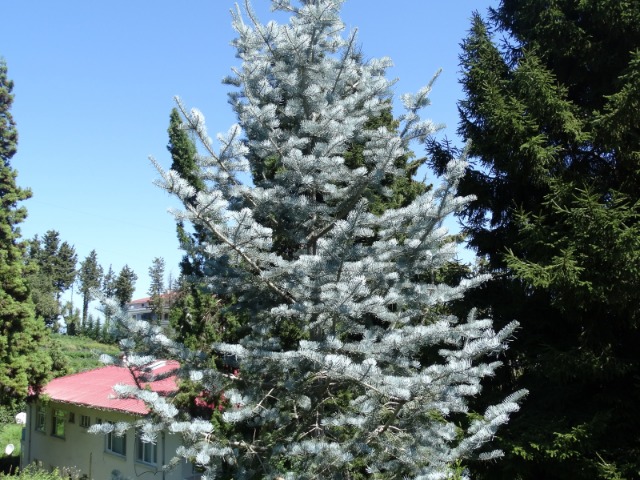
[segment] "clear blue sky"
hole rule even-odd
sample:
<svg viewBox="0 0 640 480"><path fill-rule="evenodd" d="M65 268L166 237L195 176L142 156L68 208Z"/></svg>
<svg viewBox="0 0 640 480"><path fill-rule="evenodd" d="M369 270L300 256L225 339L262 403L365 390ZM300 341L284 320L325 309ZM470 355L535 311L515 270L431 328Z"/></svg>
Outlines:
<svg viewBox="0 0 640 480"><path fill-rule="evenodd" d="M75 246L80 261L94 248L105 271L111 263L116 273L127 263L139 275L135 298L146 296L148 285L148 269L154 257L165 257L168 272L177 277L181 255L175 235L175 223L166 210L176 203L152 183L157 176L147 157L153 156L168 168L171 162L166 148L168 119L175 95L180 96L188 107L197 107L206 115L209 133L226 132L235 119L225 97L229 89L219 81L239 64L229 43L234 38L229 12L235 3L231 0L150 0L95 2L84 0L47 1L24 0L4 2L0 54L7 62L10 78L15 81L13 113L20 134L19 149L11 164L18 170L18 185L31 188L34 197L24 203L30 215L21 228L24 239L53 229L59 231L62 239ZM346 0L342 17L349 28L357 27L363 52L367 58L389 56L395 63L388 76L397 79L396 95L419 90L439 68L444 69L432 93L432 105L424 116L446 125L445 134L454 139L458 120L456 102L461 96L458 67L459 44L469 29L473 9L484 13L495 0ZM269 0L252 0L255 9L263 21L270 20Z"/></svg>

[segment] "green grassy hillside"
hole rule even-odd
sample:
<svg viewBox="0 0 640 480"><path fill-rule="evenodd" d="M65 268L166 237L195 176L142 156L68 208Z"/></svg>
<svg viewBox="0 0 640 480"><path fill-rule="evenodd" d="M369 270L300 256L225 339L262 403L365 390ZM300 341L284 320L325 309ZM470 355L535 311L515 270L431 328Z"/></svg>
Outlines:
<svg viewBox="0 0 640 480"><path fill-rule="evenodd" d="M75 373L88 370L102 366L99 360L100 355L104 353L111 355L118 355L119 349L117 345L101 343L84 336L71 336L54 334L53 337L67 362L67 373Z"/></svg>

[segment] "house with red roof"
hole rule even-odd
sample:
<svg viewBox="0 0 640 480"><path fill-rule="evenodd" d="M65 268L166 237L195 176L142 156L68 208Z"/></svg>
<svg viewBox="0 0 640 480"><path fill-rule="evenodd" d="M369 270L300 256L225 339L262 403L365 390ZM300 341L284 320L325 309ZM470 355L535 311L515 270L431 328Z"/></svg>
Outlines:
<svg viewBox="0 0 640 480"><path fill-rule="evenodd" d="M120 384L135 386L152 390L162 395L171 395L177 391L175 372L179 365L174 361L159 361L148 366L145 373L132 368L116 366L107 366L54 379L45 387L40 395L28 403L27 418L22 441L21 466L37 463L48 469L70 467L80 471L82 477L88 479L112 480L139 479L176 480L197 478L192 465L186 462L171 470L165 472L161 467L172 458L182 439L177 435L163 432L154 443L145 443L133 426L123 435L89 433L88 429L97 423L132 422L150 413L143 401L133 398L121 398L114 392L114 386Z"/></svg>
<svg viewBox="0 0 640 480"><path fill-rule="evenodd" d="M169 312L172 305L175 300L175 292L170 291L160 295L163 302L163 311L160 319L152 310L152 297L147 297L133 300L127 304L128 311L132 318L138 320L153 321L163 327L167 327L169 324Z"/></svg>

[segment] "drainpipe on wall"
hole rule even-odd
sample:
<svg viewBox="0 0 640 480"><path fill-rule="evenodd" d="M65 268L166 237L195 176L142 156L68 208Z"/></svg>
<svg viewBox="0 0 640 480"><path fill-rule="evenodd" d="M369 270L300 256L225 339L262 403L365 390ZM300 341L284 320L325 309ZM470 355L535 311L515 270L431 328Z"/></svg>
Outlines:
<svg viewBox="0 0 640 480"><path fill-rule="evenodd" d="M22 469L31 463L31 453L32 435L31 428L30 428L34 418L32 410L33 408L33 403L29 403L28 414L27 420L25 423L25 434L27 437L27 460L26 465L21 465Z"/></svg>
<svg viewBox="0 0 640 480"><path fill-rule="evenodd" d="M163 430L161 434L162 444L162 463L163 467L162 472L162 480L165 480L166 471L164 467L166 464L165 458L166 442L165 433Z"/></svg>

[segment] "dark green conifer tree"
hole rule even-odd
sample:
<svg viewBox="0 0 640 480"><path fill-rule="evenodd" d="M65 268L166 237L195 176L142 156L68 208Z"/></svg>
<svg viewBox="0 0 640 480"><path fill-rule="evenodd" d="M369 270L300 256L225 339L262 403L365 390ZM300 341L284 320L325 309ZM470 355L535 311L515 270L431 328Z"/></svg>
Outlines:
<svg viewBox="0 0 640 480"><path fill-rule="evenodd" d="M42 239L40 251L38 253L38 259L41 271L43 272L52 284L56 298L59 302L60 296L75 282L76 271L77 255L74 247L65 241L61 242L59 232L54 230L50 230L45 233Z"/></svg>
<svg viewBox="0 0 640 480"><path fill-rule="evenodd" d="M461 214L470 244L484 260L494 279L481 290L468 296L469 303L490 309L495 320L504 324L517 317L523 328L507 357L512 367L501 372L494 385L496 392L526 387L532 394L502 438L508 461L483 467L480 478L501 479L640 479L640 442L637 434L640 364L636 351L640 339L639 306L640 262L640 125L637 114L640 103L640 4L631 1L502 0L486 21L476 14L461 57L465 95L459 106L461 117L459 132L469 142L472 167L459 186L459 193L478 196ZM443 167L447 149L433 149L435 165Z"/></svg>
<svg viewBox="0 0 640 480"><path fill-rule="evenodd" d="M166 304L164 294L166 293L164 276L165 274L165 262L163 258L159 257L155 257L152 262L152 265L149 267L150 285L148 292L150 296L150 304L154 321L159 324L163 318Z"/></svg>
<svg viewBox="0 0 640 480"><path fill-rule="evenodd" d="M103 275L103 270L98 262L96 250L92 250L89 254L80 264L80 268L77 275L78 279L80 292L82 295L82 324L86 321L88 312L89 302L93 299L94 291L100 288Z"/></svg>
<svg viewBox="0 0 640 480"><path fill-rule="evenodd" d="M0 58L0 158L2 162L0 168L0 405L11 405L26 398L29 386L39 388L51 377L52 361L44 347L48 342L49 338L43 324L36 321L34 305L30 297L28 285L25 279L25 268L24 257L26 248L25 243L20 240L20 231L18 226L26 217L26 208L18 206L18 202L28 199L31 195L31 191L19 188L16 184L17 173L9 162L16 152L18 136L16 126L10 111L13 100L12 90L13 82L7 78L7 64Z"/></svg>
<svg viewBox="0 0 640 480"><path fill-rule="evenodd" d="M195 349L201 349L215 341L219 341L226 321L220 310L221 300L216 298L207 289L202 280L202 257L198 249L204 237L204 229L196 224L190 233L182 221L177 221L177 235L181 247L185 252L180 264L180 278L173 296L173 303L170 312L170 323L178 340ZM169 141L167 148L171 155L172 161L171 169L179 173L194 189L194 193L203 190L205 185L201 177L197 163L197 150L188 130L184 128L179 110L175 108L171 111L168 131ZM231 333L232 329L227 329L227 334Z"/></svg>
<svg viewBox="0 0 640 480"><path fill-rule="evenodd" d="M119 273L114 285L115 296L121 306L123 307L132 300L133 294L135 290L135 283L137 280L137 274L126 264Z"/></svg>
<svg viewBox="0 0 640 480"><path fill-rule="evenodd" d="M103 277L102 281L101 290L102 294L107 298L115 298L116 296L115 284L117 279L114 271L111 264L107 272ZM105 323L109 326L111 317L114 313L114 307L108 303L103 306L103 312L105 316Z"/></svg>
<svg viewBox="0 0 640 480"><path fill-rule="evenodd" d="M43 318L48 326L54 325L63 308L60 299L63 293L73 285L76 277L76 271L77 255L74 247L65 241L61 242L59 231L49 229L41 239L36 235L31 241L28 252L29 261L34 264L29 281L36 307L37 314Z"/></svg>

